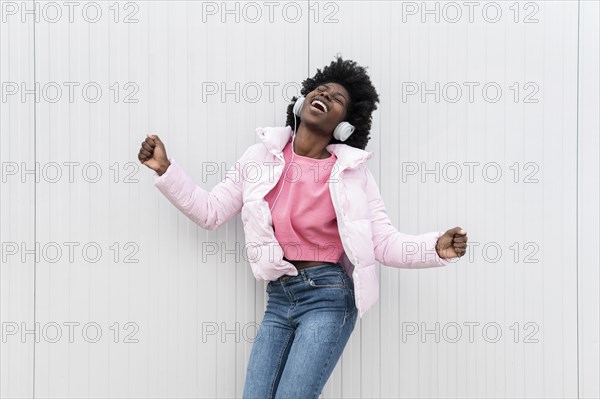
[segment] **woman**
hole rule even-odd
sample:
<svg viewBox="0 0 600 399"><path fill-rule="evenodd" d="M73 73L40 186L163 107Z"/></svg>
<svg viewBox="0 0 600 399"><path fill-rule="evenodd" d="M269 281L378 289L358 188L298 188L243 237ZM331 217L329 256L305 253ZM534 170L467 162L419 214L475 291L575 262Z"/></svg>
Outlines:
<svg viewBox="0 0 600 399"><path fill-rule="evenodd" d="M149 136L142 144L138 157L142 163L155 171L155 186L179 209L203 228L214 230L241 211L252 271L257 279L267 281L268 304L249 358L243 398L296 397L317 399L334 369L354 328L357 316L361 317L379 298L376 261L388 266L419 268L441 266L466 253L467 233L458 227L444 232L433 232L414 236L398 232L390 222L374 179L365 163L373 154L364 150L369 139L372 112L377 109L378 95L365 70L354 62L338 58L303 83L302 96L288 106L286 128L258 128L256 132L261 141L249 147L224 180L209 192L197 186L174 159L167 157L164 145L156 135ZM258 179L243 172L250 163L259 173Z"/></svg>

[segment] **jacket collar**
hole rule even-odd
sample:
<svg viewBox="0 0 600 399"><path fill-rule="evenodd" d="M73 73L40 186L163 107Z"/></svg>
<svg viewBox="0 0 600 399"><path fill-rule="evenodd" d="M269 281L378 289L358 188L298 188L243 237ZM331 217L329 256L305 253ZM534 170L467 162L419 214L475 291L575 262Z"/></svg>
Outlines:
<svg viewBox="0 0 600 399"><path fill-rule="evenodd" d="M277 156L283 157L283 149L290 139L293 133L292 127L288 126L283 127L260 127L256 128L256 134L266 147L269 152ZM346 167L353 168L373 157L373 152L367 151L341 143L327 145L326 149L335 155L341 167Z"/></svg>

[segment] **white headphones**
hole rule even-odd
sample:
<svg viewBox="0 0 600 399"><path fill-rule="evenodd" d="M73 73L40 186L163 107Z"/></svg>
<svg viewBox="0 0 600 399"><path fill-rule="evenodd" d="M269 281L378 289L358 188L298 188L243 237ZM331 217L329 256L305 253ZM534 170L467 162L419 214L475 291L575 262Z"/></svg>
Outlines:
<svg viewBox="0 0 600 399"><path fill-rule="evenodd" d="M341 121L336 127L334 131L333 135L337 140L344 141L348 139L351 136L355 129L353 125L345 121ZM293 161L295 153L293 148L293 143L295 139L296 131L296 116L300 117L300 112L306 97L301 95L296 101L293 108L295 126L292 138L292 157L290 163L290 165ZM282 184L278 194L270 209L272 210L282 190L285 183L285 176L286 172L284 172L284 180ZM289 171L289 165L288 168Z"/></svg>

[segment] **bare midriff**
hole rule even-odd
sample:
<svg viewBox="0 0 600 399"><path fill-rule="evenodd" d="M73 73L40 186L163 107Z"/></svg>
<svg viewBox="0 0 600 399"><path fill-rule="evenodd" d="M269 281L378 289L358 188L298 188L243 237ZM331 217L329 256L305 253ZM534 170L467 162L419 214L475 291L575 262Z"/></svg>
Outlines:
<svg viewBox="0 0 600 399"><path fill-rule="evenodd" d="M319 261L314 261L294 260L289 260L284 257L283 259L293 264L299 270L315 266L320 265L327 262Z"/></svg>

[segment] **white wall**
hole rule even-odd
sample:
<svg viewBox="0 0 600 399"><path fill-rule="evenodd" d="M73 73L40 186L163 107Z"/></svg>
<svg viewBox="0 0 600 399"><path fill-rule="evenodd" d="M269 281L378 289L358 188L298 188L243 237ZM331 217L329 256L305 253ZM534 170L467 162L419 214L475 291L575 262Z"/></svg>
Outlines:
<svg viewBox="0 0 600 399"><path fill-rule="evenodd" d="M242 254L243 227L238 216L216 231L205 231L186 218L153 187L152 172L137 161L137 151L147 132L160 135L168 151L203 188L210 190L247 147L256 142L256 126L283 126L289 98L298 93L301 81L330 63L337 52L367 68L381 99L367 149L376 155L369 162L396 228L412 234L461 226L469 232L468 255L447 267L417 271L380 267L381 300L359 321L322 397L599 397L599 189L599 6L597 1L476 2L471 8L463 2L343 1L279 1L269 8L268 2L137 1L109 2L37 2L37 23L29 12L35 2L0 2L1 139L0 237L3 258L0 273L0 397L241 397L247 361L266 304L265 282L255 280ZM37 184L28 172L37 163L41 175ZM38 343L24 329L32 329L39 323ZM404 337L402 332L414 326L420 331ZM208 254L207 244L219 247L217 254ZM39 243L38 260L33 256L34 241ZM454 341L457 325L463 334Z"/></svg>

